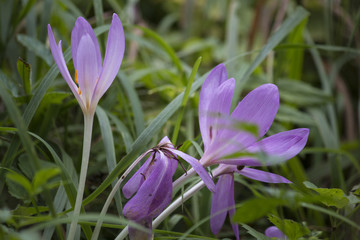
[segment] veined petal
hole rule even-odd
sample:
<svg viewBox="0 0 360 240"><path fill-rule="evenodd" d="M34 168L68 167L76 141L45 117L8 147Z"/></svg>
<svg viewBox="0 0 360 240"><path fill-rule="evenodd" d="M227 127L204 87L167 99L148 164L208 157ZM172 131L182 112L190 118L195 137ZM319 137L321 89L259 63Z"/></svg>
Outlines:
<svg viewBox="0 0 360 240"><path fill-rule="evenodd" d="M93 93L97 82L98 74L98 68L96 52L94 43L89 35L83 35L79 43L77 51L77 59L78 65L77 63L78 70L77 68L78 80L80 90L84 96L86 109L89 109Z"/></svg>
<svg viewBox="0 0 360 240"><path fill-rule="evenodd" d="M103 68L99 77L99 81L94 94L94 101L97 102L101 97L105 93L112 83L118 72L123 58L125 47L125 40L123 27L121 22L117 14L113 14L112 22L109 31L104 61Z"/></svg>
<svg viewBox="0 0 360 240"><path fill-rule="evenodd" d="M127 203L124 207L123 212L126 217L132 220L138 220L150 217L152 218L158 215L162 211L164 207L170 203L171 199L168 194L172 194L172 172L168 169L172 167L172 165L167 157L160 151L155 158L153 163L154 167L148 177L141 186L137 192Z"/></svg>
<svg viewBox="0 0 360 240"><path fill-rule="evenodd" d="M266 162L263 161L256 156L245 156L240 158L234 159L222 159L215 162L226 164L248 166L258 166L271 165L278 164L290 159L295 156L303 149L306 144L308 137L309 133L309 129L304 128L300 128L279 133L263 139L260 141L254 143L246 148L246 151L250 153L264 153L269 157L264 159Z"/></svg>
<svg viewBox="0 0 360 240"><path fill-rule="evenodd" d="M209 141L204 147L206 151L210 146L214 139L216 139L221 129L226 128L229 121L229 118L231 103L235 86L235 79L232 78L225 81L219 86L213 90L213 95L209 102L209 106L206 112L202 113L203 116L206 116L206 125L209 127L207 132L208 132Z"/></svg>
<svg viewBox="0 0 360 240"><path fill-rule="evenodd" d="M214 97L214 92L223 82L227 80L227 72L224 64L220 64L212 70L205 80L201 89L199 101L199 123L202 137L205 147L209 144L210 140L209 132L210 124L208 121L208 116L210 105L210 103Z"/></svg>
<svg viewBox="0 0 360 240"><path fill-rule="evenodd" d="M125 197L128 199L136 192L143 183L149 174L150 171L149 166L153 158L153 154L155 153L152 153L148 159L145 162L132 177L128 180L124 186L123 185L122 191Z"/></svg>
<svg viewBox="0 0 360 240"><path fill-rule="evenodd" d="M57 46L51 27L49 23L48 28L48 35L50 47L54 60L58 67L61 74L67 83L76 98L80 105L82 109L85 109L85 106L81 98L78 93L78 88L73 81L66 65L61 46L61 41L60 41L58 46Z"/></svg>
<svg viewBox="0 0 360 240"><path fill-rule="evenodd" d="M285 178L279 175L255 169L245 167L242 170L238 171L237 172L242 175L249 178L263 182L272 183L292 183L292 182Z"/></svg>
<svg viewBox="0 0 360 240"><path fill-rule="evenodd" d="M215 185L213 181L205 169L199 162L198 160L187 154L175 149L170 149L172 150L170 151L179 156L189 163L204 182L208 189L212 192L216 191L215 190Z"/></svg>
<svg viewBox="0 0 360 240"><path fill-rule="evenodd" d="M262 140L251 145L246 150L253 153L260 152L264 152L265 154L276 158L274 163L279 163L287 160L295 156L305 147L308 137L309 133L309 129L303 128L298 128L300 129L295 129L279 133L263 139ZM270 163L266 165L271 165Z"/></svg>
<svg viewBox="0 0 360 240"><path fill-rule="evenodd" d="M232 189L231 188L234 180L233 179L233 175L231 174L225 174L220 176L216 185L215 190L215 191L212 196L211 213L210 224L212 233L216 235L217 234L218 234L223 225L230 206L229 205L231 202L229 198L234 197L230 193Z"/></svg>
<svg viewBox="0 0 360 240"><path fill-rule="evenodd" d="M259 136L257 137L262 137L269 129L273 121L278 110L279 104L279 97L278 88L273 84L263 84L257 88L252 91L242 99L232 113L231 117L239 121L244 122L255 124L258 126L258 130Z"/></svg>
<svg viewBox="0 0 360 240"><path fill-rule="evenodd" d="M78 17L75 23L75 25L72 31L71 38L71 44L73 59L75 69L78 69L79 64L78 62L78 58L77 54L79 45L82 37L85 35L89 35L94 46L94 50L96 55L96 60L98 72L97 75L99 77L102 66L102 62L100 50L97 38L90 24L82 17Z"/></svg>

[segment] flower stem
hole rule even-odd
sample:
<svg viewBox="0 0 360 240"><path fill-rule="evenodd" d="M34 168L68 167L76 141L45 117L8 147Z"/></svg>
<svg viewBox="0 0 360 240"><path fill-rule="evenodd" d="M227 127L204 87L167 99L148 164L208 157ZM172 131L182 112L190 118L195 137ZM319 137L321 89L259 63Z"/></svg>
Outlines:
<svg viewBox="0 0 360 240"><path fill-rule="evenodd" d="M123 181L132 170L150 151L151 150L148 150L137 158L123 174L117 182L110 193L103 207L97 222L91 239L94 240L98 239L98 234L99 236L100 231L103 221L103 219L114 196L120 186Z"/></svg>
<svg viewBox="0 0 360 240"><path fill-rule="evenodd" d="M178 198L173 202L154 220L152 224L153 228L155 228L160 225L160 223L176 209L180 206L187 200L191 197L197 192L202 189L205 185L203 181L201 181L195 185Z"/></svg>
<svg viewBox="0 0 360 240"><path fill-rule="evenodd" d="M81 168L77 193L76 200L73 213L73 217L68 235L68 240L73 240L75 235L77 225L79 218L81 208L82 204L84 190L88 166L90 151L93 122L94 114L84 114L84 129L83 148Z"/></svg>

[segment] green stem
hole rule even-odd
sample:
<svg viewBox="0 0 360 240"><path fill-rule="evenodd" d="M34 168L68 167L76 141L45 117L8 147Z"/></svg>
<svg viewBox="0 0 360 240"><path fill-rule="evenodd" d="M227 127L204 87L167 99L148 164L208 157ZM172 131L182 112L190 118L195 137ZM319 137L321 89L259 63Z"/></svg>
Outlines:
<svg viewBox="0 0 360 240"><path fill-rule="evenodd" d="M69 232L67 240L73 240L75 235L77 225L79 218L81 208L82 204L83 196L85 185L86 178L89 159L91 143L92 130L94 114L90 114L84 114L84 129L83 148L81 168L78 188L76 200L73 214L73 218L71 223Z"/></svg>

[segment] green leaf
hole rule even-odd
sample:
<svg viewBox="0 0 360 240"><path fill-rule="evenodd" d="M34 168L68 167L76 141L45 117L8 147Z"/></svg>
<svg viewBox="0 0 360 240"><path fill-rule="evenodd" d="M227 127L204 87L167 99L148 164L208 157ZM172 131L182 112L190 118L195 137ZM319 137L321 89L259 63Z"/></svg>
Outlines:
<svg viewBox="0 0 360 240"><path fill-rule="evenodd" d="M279 89L280 98L287 102L296 104L302 106L311 106L316 105L323 104L332 100L331 95L327 94L323 91L308 84L303 82L291 80L281 79L276 82Z"/></svg>
<svg viewBox="0 0 360 240"><path fill-rule="evenodd" d="M235 88L234 93L234 97L232 102L232 106L234 106L238 103L239 99L240 93L243 87L249 79L250 76L254 71L263 61L267 56L286 36L298 25L306 18L308 17L309 13L305 9L301 7L297 7L295 11L286 19L280 27L270 38L267 43L262 49L256 58L241 78L241 80Z"/></svg>
<svg viewBox="0 0 360 240"><path fill-rule="evenodd" d="M254 198L243 202L238 208L237 206L236 212L233 218L233 221L239 223L250 223L266 215L277 207L280 206L286 205L286 201L281 199L273 198Z"/></svg>
<svg viewBox="0 0 360 240"><path fill-rule="evenodd" d="M115 168L116 164L116 157L115 152L114 141L111 126L109 120L105 111L99 106L98 106L96 110L96 114L99 122L101 133L103 141L106 154L106 161L108 169L109 173L110 172ZM115 194L115 200L118 212L121 216L122 212L122 208L120 191L118 188L118 190ZM113 188L115 186L118 179L119 178L115 178L112 184Z"/></svg>
<svg viewBox="0 0 360 240"><path fill-rule="evenodd" d="M37 56L44 60L47 65L50 66L51 66L52 62L53 62L51 53L49 51L43 43L37 39L26 35L20 34L17 35L17 40L25 47L30 51L34 53Z"/></svg>
<svg viewBox="0 0 360 240"><path fill-rule="evenodd" d="M58 168L44 168L37 172L36 173L32 182L33 191L39 193L47 183L49 180L57 176L61 173L61 170Z"/></svg>
<svg viewBox="0 0 360 240"><path fill-rule="evenodd" d="M269 215L269 220L285 234L288 239L292 240L296 240L301 237L310 233L309 229L301 224L289 219L281 219L278 217L274 215Z"/></svg>
<svg viewBox="0 0 360 240"><path fill-rule="evenodd" d="M20 76L23 82L24 88L26 94L29 95L31 94L31 65L20 58L18 58L17 63L17 69Z"/></svg>
<svg viewBox="0 0 360 240"><path fill-rule="evenodd" d="M245 224L241 224L243 228L245 228L247 230L247 234L248 233L254 237L258 240L269 240L272 239L268 237L264 235L264 234L257 231L251 227Z"/></svg>
<svg viewBox="0 0 360 240"><path fill-rule="evenodd" d="M349 201L347 197L345 195L342 189L332 188L331 189L327 188L318 188L313 184L309 182L304 182L304 185L309 188L315 191L319 194L319 200L328 207L333 206L337 208L342 208L348 205Z"/></svg>
<svg viewBox="0 0 360 240"><path fill-rule="evenodd" d="M6 176L7 180L9 180L19 185L25 189L28 195L29 194L31 197L32 193L32 189L30 181L27 178L20 174L15 172L9 172L11 173L7 173Z"/></svg>
<svg viewBox="0 0 360 240"><path fill-rule="evenodd" d="M11 212L13 215L28 216L32 216L38 214L38 212L42 213L44 212L48 212L50 208L42 206L38 206L37 208L33 207L18 206L17 208L11 211Z"/></svg>

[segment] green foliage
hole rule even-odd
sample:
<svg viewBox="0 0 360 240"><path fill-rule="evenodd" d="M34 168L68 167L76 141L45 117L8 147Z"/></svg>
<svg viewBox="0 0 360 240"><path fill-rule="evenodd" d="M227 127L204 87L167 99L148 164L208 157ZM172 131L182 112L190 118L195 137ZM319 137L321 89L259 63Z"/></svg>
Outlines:
<svg viewBox="0 0 360 240"><path fill-rule="evenodd" d="M293 240L299 239L300 238L310 233L309 229L305 226L292 220L286 219L281 219L278 217L273 215L269 215L269 220L276 226L286 235L288 239Z"/></svg>
<svg viewBox="0 0 360 240"><path fill-rule="evenodd" d="M54 63L47 39L47 25L51 24L57 41L62 40L65 59L70 75L75 76L71 56L71 31L77 17L84 16L96 30L103 58L112 13L116 12L124 25L126 40L124 61L112 85L100 101L93 132L89 168L81 217L81 239L90 239L91 229L114 182L143 151L156 145L163 136L170 136L179 149L199 159L203 155L204 149L198 124L198 108L199 90L209 71L219 63L224 62L228 70L228 76L236 79L232 110L247 92L263 83L275 83L281 93L279 110L268 135L296 128L310 127L309 141L301 154L280 165L262 167L264 171L279 174L291 180L293 184L264 184L235 175L235 193L236 213L233 220L240 225L240 238L269 239L263 233L272 223L282 230L289 239L357 239L359 231L358 221L360 196L359 131L360 127L358 83L360 47L357 31L360 21L360 13L357 1L263 1L240 1L235 0L213 1L136 1L95 0L91 1L5 0L0 3L0 239L64 239L65 224L70 222L76 195L81 156L83 129L83 115L77 103ZM211 193L204 188L190 201L186 201L155 230L155 239L234 239L228 219L218 236L212 235L209 225L211 201ZM119 190L105 217L100 239L114 239L127 223L123 218L121 207L127 202ZM263 160L264 164L277 163L275 159L263 155L241 151L226 157L231 158L255 157ZM244 122L234 122L233 129L258 135L257 126ZM180 196L199 179L195 175L181 188L174 189L174 199ZM179 165L173 181L184 173ZM85 213L85 207L95 214Z"/></svg>
<svg viewBox="0 0 360 240"><path fill-rule="evenodd" d="M278 207L286 205L288 203L284 200L283 200L275 198L253 198L242 203L237 209L235 214L233 218L233 221L240 223L250 223L266 215Z"/></svg>
<svg viewBox="0 0 360 240"><path fill-rule="evenodd" d="M304 185L309 188L315 191L319 194L319 200L324 204L327 206L333 206L337 208L342 208L348 205L349 201L347 197L345 195L343 191L344 190L334 188L330 189L326 188L319 188L317 187L313 184L308 182L304 182Z"/></svg>

